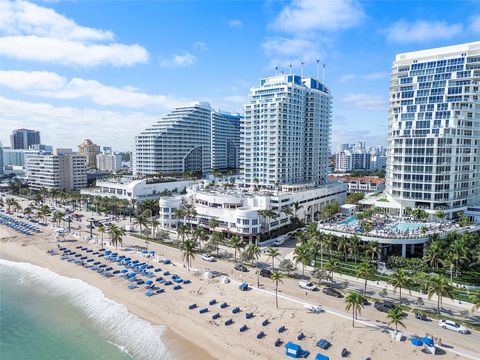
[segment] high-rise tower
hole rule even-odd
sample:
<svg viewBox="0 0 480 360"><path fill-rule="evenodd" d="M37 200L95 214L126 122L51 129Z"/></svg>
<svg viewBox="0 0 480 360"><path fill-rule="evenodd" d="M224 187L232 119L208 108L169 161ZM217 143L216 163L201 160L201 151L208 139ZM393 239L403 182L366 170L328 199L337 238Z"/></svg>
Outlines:
<svg viewBox="0 0 480 360"><path fill-rule="evenodd" d="M251 89L248 103L245 108L245 116L241 123L241 165L244 175L244 182L248 185L272 186L284 184L292 184L313 183L317 185L325 183L327 178L331 119L331 103L332 99L329 89L317 79L295 75L281 75L261 79L260 86Z"/></svg>

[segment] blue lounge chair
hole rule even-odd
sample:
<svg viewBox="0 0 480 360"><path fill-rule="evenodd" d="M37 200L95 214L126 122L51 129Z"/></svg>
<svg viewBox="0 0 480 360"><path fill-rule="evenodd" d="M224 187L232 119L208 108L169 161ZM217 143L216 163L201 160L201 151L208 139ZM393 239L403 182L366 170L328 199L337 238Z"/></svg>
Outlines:
<svg viewBox="0 0 480 360"><path fill-rule="evenodd" d="M165 291L163 288L161 289L159 289L155 292L158 294L166 292Z"/></svg>
<svg viewBox="0 0 480 360"><path fill-rule="evenodd" d="M172 281L167 281L163 284L166 286L169 286L173 284Z"/></svg>
<svg viewBox="0 0 480 360"><path fill-rule="evenodd" d="M341 352L341 357L348 357L350 354L350 352L345 348L343 348Z"/></svg>
<svg viewBox="0 0 480 360"><path fill-rule="evenodd" d="M218 319L220 316L220 315L221 314L217 313L213 315L212 318L214 320Z"/></svg>
<svg viewBox="0 0 480 360"><path fill-rule="evenodd" d="M266 319L262 322L262 326L266 326L269 325L269 321L270 320Z"/></svg>
<svg viewBox="0 0 480 360"><path fill-rule="evenodd" d="M221 304L220 307L221 308L223 309L224 308L228 307L228 304L225 302Z"/></svg>
<svg viewBox="0 0 480 360"><path fill-rule="evenodd" d="M225 325L228 326L232 324L233 324L233 320L231 319L227 319L229 320L225 321Z"/></svg>
<svg viewBox="0 0 480 360"><path fill-rule="evenodd" d="M240 308L238 307L236 307L232 309L232 313L235 314L240 312Z"/></svg>
<svg viewBox="0 0 480 360"><path fill-rule="evenodd" d="M326 350L327 349L331 346L331 343L325 339L323 339L319 340L316 344L316 346L321 348L322 349Z"/></svg>
<svg viewBox="0 0 480 360"><path fill-rule="evenodd" d="M130 284L128 287L128 289L132 290L138 287L134 284Z"/></svg>
<svg viewBox="0 0 480 360"><path fill-rule="evenodd" d="M317 354L314 360L329 360L329 357L325 355L318 353Z"/></svg>
<svg viewBox="0 0 480 360"><path fill-rule="evenodd" d="M145 294L145 296L150 297L153 295L154 295L154 291L150 290L148 290Z"/></svg>
<svg viewBox="0 0 480 360"><path fill-rule="evenodd" d="M279 329L278 327L278 332L281 333L285 332L286 330L286 328L283 324Z"/></svg>
<svg viewBox="0 0 480 360"><path fill-rule="evenodd" d="M279 338L275 341L275 347L278 347L282 345L283 341Z"/></svg>
<svg viewBox="0 0 480 360"><path fill-rule="evenodd" d="M189 306L190 311L191 310L196 308L197 306L197 304L192 304L190 305Z"/></svg>
<svg viewBox="0 0 480 360"><path fill-rule="evenodd" d="M257 340L258 339L261 339L265 337L265 333L262 331L260 332L256 335Z"/></svg>
<svg viewBox="0 0 480 360"><path fill-rule="evenodd" d="M208 312L208 308L203 308L199 310L199 313L202 314Z"/></svg>
<svg viewBox="0 0 480 360"><path fill-rule="evenodd" d="M254 315L253 312L250 312L245 314L246 319L250 319L253 318Z"/></svg>
<svg viewBox="0 0 480 360"><path fill-rule="evenodd" d="M245 332L248 328L246 325L242 325L244 326L240 327L239 331L241 332Z"/></svg>
<svg viewBox="0 0 480 360"><path fill-rule="evenodd" d="M183 288L179 285L177 285L173 287L173 290L179 290Z"/></svg>
<svg viewBox="0 0 480 360"><path fill-rule="evenodd" d="M243 283L239 285L239 289L242 291L244 291L248 290L248 285L247 283Z"/></svg>
<svg viewBox="0 0 480 360"><path fill-rule="evenodd" d="M214 299L213 299L209 301L209 305L214 305L218 302Z"/></svg>
<svg viewBox="0 0 480 360"><path fill-rule="evenodd" d="M186 279L184 281L183 279L183 284L189 284L192 282L190 280Z"/></svg>
<svg viewBox="0 0 480 360"><path fill-rule="evenodd" d="M304 333L302 332L300 332L297 336L297 340L303 340L305 337Z"/></svg>

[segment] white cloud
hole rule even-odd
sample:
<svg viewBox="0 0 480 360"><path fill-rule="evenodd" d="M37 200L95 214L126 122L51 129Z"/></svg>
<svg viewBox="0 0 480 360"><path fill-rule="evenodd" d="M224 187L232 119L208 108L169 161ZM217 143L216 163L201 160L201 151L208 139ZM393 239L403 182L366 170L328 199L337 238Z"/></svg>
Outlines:
<svg viewBox="0 0 480 360"><path fill-rule="evenodd" d="M343 99L343 103L349 107L354 109L366 111L386 111L388 106L386 100L382 96L366 94L359 93L353 94L355 93L351 93L346 95Z"/></svg>
<svg viewBox="0 0 480 360"><path fill-rule="evenodd" d="M243 105L247 103L248 98L247 96L239 95L230 95L232 96L227 96L223 98L225 102L230 103L236 105Z"/></svg>
<svg viewBox="0 0 480 360"><path fill-rule="evenodd" d="M193 55L187 52L182 53L184 54L174 54L171 56L167 58L160 58L160 65L164 67L183 67L190 66L196 63L198 59Z"/></svg>
<svg viewBox="0 0 480 360"><path fill-rule="evenodd" d="M115 36L112 31L81 26L77 24L72 20L50 9L25 1L12 1L0 0L0 32L2 36L0 40L0 55L22 60L56 63L68 65L95 66L105 64L110 64L116 66L128 66L138 63L144 63L148 61L148 52L138 44L126 45L114 41Z"/></svg>
<svg viewBox="0 0 480 360"><path fill-rule="evenodd" d="M354 0L293 0L292 3L284 8L273 22L273 27L288 32L306 32L315 30L334 31L349 28L359 24L365 17L363 10L358 1Z"/></svg>
<svg viewBox="0 0 480 360"><path fill-rule="evenodd" d="M381 72L374 72L366 74L361 75L349 74L342 75L339 79L339 82L344 83L354 80L361 79L359 80L369 81L373 81L387 78L389 76L388 72L384 72L380 71Z"/></svg>
<svg viewBox="0 0 480 360"><path fill-rule="evenodd" d="M274 37L268 39L262 43L262 47L266 55L271 57L269 68L273 68L277 66L285 67L291 64L295 66L300 66L300 62L312 62L317 59L321 59L325 57L325 55L322 51L318 50L319 46L316 42L306 38L296 38Z"/></svg>
<svg viewBox="0 0 480 360"><path fill-rule="evenodd" d="M476 15L471 18L471 20L470 27L472 31L480 33L480 15Z"/></svg>
<svg viewBox="0 0 480 360"><path fill-rule="evenodd" d="M100 144L111 145L120 150L129 150L133 146L134 136L145 128L158 120L158 116L138 112L124 113L91 109L81 109L69 107L57 107L49 104L20 101L0 97L0 122L6 134L12 129L28 126L41 131L43 141L48 144L52 144L56 147L75 147L82 139L91 138ZM94 130L100 127L101 131Z"/></svg>
<svg viewBox="0 0 480 360"><path fill-rule="evenodd" d="M208 47L204 42L198 41L196 43L195 41L194 47L195 49L204 50L204 51L208 50Z"/></svg>
<svg viewBox="0 0 480 360"><path fill-rule="evenodd" d="M446 39L450 39L461 33L463 29L462 24L449 24L444 21L430 21L420 20L413 22L409 22L403 19L396 22L389 27L386 32L388 40L399 43L422 42L426 42L434 40Z"/></svg>
<svg viewBox="0 0 480 360"><path fill-rule="evenodd" d="M131 87L117 87L105 85L95 80L87 80L79 78L74 78L70 80L55 73L42 71L34 71L30 72L20 71L0 71L0 85L32 95L56 99L66 99L71 100L86 99L96 104L104 106L115 106L131 108L136 108L151 107L165 109L169 109L187 104L189 101L171 96L158 94L154 95L145 93Z"/></svg>
<svg viewBox="0 0 480 360"><path fill-rule="evenodd" d="M237 19L232 19L228 21L228 25L231 27L243 27L243 22L241 20Z"/></svg>

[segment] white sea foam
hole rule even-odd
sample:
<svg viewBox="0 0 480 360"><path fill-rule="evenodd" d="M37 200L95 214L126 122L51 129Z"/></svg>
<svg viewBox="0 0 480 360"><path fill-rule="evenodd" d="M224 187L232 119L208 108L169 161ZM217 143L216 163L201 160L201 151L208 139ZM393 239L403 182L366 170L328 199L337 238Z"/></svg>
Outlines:
<svg viewBox="0 0 480 360"><path fill-rule="evenodd" d="M81 309L89 319L93 320L96 326L108 341L112 343L136 359L167 360L171 359L165 346L161 340L162 335L164 331L164 327L154 325L128 312L127 308L122 304L117 303L105 297L101 291L81 280L62 276L45 268L28 263L20 262L14 262L0 258L0 275L9 276L14 272L14 277L18 282L31 285L37 284L47 294L55 296L65 296L75 306Z"/></svg>

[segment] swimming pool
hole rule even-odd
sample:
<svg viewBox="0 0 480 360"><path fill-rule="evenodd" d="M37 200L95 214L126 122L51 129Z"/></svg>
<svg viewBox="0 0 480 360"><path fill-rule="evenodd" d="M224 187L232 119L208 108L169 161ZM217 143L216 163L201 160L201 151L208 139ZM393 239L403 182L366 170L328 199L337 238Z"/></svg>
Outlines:
<svg viewBox="0 0 480 360"><path fill-rule="evenodd" d="M344 225L354 226L358 225L358 219L354 216L352 216L338 223Z"/></svg>
<svg viewBox="0 0 480 360"><path fill-rule="evenodd" d="M415 223L396 223L391 226L391 229L394 231L399 231L404 232L408 230L409 231L418 230L424 226L428 225L427 224Z"/></svg>

